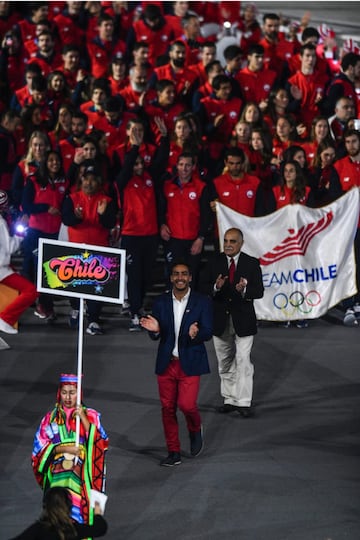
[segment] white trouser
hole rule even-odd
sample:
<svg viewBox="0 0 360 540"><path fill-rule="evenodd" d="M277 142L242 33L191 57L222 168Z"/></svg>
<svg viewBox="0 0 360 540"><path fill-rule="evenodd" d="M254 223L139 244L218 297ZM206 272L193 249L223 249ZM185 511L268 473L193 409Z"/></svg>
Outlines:
<svg viewBox="0 0 360 540"><path fill-rule="evenodd" d="M254 367L250 359L250 355L254 339L254 335L242 337L237 336L234 329L231 317L229 317L229 322L225 331L221 337L214 336L213 341L218 363L219 372L221 383L220 391L224 399L224 404L228 404L247 407L251 405L253 386L253 381Z"/></svg>

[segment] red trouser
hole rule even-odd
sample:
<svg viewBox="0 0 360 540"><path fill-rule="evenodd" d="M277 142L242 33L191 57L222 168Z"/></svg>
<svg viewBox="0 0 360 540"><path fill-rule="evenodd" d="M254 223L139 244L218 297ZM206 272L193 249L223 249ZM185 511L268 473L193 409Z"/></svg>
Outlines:
<svg viewBox="0 0 360 540"><path fill-rule="evenodd" d="M0 314L0 318L12 326L17 322L20 316L30 305L34 303L38 295L35 285L30 281L17 273L13 273L2 280L1 283L18 291L19 293L15 300L8 305Z"/></svg>
<svg viewBox="0 0 360 540"><path fill-rule="evenodd" d="M189 376L185 374L181 368L179 360L173 357L165 372L157 376L160 399L162 407L162 417L163 425L167 446L169 452L180 452L180 443L178 433L178 424L176 412L178 407L184 414L189 432L195 432L201 430L201 420L197 405L197 398L199 390L200 376Z"/></svg>

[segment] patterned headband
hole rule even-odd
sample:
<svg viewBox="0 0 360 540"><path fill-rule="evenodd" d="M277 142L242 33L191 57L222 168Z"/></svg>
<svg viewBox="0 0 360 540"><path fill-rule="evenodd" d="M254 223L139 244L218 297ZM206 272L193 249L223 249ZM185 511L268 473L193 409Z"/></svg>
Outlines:
<svg viewBox="0 0 360 540"><path fill-rule="evenodd" d="M74 374L70 374L62 373L60 377L60 383L68 383L77 384L78 380L78 379L77 375Z"/></svg>

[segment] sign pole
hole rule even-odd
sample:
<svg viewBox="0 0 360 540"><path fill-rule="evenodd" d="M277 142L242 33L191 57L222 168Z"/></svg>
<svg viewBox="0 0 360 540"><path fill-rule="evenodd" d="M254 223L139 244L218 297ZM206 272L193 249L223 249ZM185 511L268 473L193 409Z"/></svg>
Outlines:
<svg viewBox="0 0 360 540"><path fill-rule="evenodd" d="M126 273L125 265L126 259L126 251L121 249L53 240L40 238L38 252L37 283L37 290L48 294L79 298L80 302L79 309L79 317L77 363L77 394L76 398L77 406L81 406L83 361L84 305L86 299L119 304L124 303L124 296ZM79 448L80 438L80 417L76 415L76 434L75 445ZM4 347L0 339L0 349Z"/></svg>
<svg viewBox="0 0 360 540"><path fill-rule="evenodd" d="M84 298L80 296L79 315L78 342L77 368L77 406L81 405L82 379L83 348L83 344L84 310ZM78 448L80 437L80 419L79 415L76 415L76 439L75 444Z"/></svg>

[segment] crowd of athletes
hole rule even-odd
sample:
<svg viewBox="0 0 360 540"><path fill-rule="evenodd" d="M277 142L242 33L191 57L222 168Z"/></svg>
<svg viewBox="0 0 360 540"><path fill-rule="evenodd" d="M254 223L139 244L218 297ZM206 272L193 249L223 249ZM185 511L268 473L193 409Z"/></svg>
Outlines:
<svg viewBox="0 0 360 540"><path fill-rule="evenodd" d="M328 25L312 26L311 15L305 13L301 21L285 20L270 9L260 17L254 2L109 2L56 1L52 2L0 2L0 189L6 192L9 200L7 219L12 234L20 223L24 228L22 276L35 281L37 241L41 237L108 246L120 246L127 250L128 304L131 331L139 331L145 296L151 284L152 271L160 242L165 254L164 279L173 261L182 256L192 265L195 288L205 242L213 242L217 249L217 228L213 202L217 200L248 216L266 215L287 204L299 203L314 207L324 206L360 183L360 48L354 40L340 41ZM100 323L101 304L89 301L87 332L92 335L104 333ZM42 294L37 301L35 314L49 322L56 317L51 296ZM354 325L360 315L358 296L345 303L344 323ZM70 326L77 328L79 312L77 302L71 302ZM354 240L359 263L359 232Z"/></svg>

